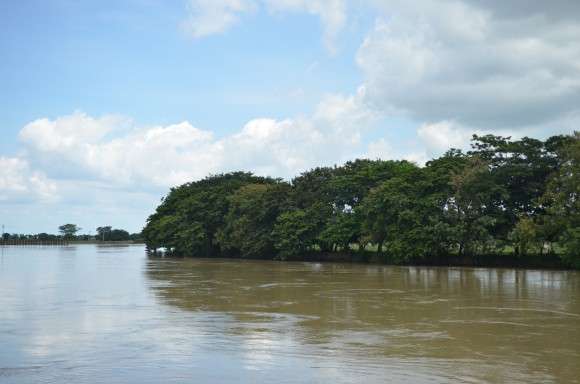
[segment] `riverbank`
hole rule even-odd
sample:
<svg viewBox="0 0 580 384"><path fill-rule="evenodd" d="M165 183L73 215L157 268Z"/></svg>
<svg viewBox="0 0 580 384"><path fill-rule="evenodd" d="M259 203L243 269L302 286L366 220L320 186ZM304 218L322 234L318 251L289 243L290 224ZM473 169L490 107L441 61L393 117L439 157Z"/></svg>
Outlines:
<svg viewBox="0 0 580 384"><path fill-rule="evenodd" d="M432 267L472 267L495 268L539 269L562 270L579 270L569 265L565 264L557 254L540 255L528 255L524 258L518 257L512 254L490 254L471 257L461 257L454 255L433 257L428 259L399 262L386 255L379 256L376 252L369 251L361 252L330 252L312 251L302 255L284 259L266 259L276 261L342 263L349 263L374 265ZM250 260L267 260L263 258L254 257L218 256L214 258L233 261L245 259ZM150 251L150 254L168 257L197 259L195 257L174 255ZM208 259L203 256L199 259Z"/></svg>
<svg viewBox="0 0 580 384"><path fill-rule="evenodd" d="M45 240L47 241L39 240L31 240L28 239L24 240L0 240L0 246L55 246L78 245L86 244L89 245L144 245L144 242L140 241L107 241L85 240Z"/></svg>

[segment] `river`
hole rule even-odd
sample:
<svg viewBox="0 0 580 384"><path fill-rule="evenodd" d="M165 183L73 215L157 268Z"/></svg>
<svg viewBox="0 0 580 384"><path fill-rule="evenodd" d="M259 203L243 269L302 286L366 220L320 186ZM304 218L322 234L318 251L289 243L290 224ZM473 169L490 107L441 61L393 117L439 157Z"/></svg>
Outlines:
<svg viewBox="0 0 580 384"><path fill-rule="evenodd" d="M191 259L179 260L148 257L142 246L105 246L82 245L66 247L7 247L0 250L0 383L366 383L580 383L580 272L496 269L399 267L347 264Z"/></svg>

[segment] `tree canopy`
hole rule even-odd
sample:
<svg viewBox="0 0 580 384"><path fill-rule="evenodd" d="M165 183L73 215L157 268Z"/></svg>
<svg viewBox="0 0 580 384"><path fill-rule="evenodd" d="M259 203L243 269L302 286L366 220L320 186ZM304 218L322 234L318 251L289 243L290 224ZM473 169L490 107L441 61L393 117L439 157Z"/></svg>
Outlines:
<svg viewBox="0 0 580 384"><path fill-rule="evenodd" d="M82 229L75 224L65 224L60 226L59 227L59 232L67 239L73 239L77 232L78 232Z"/></svg>
<svg viewBox="0 0 580 384"><path fill-rule="evenodd" d="M380 259L394 263L435 262L459 260L481 263L494 259L519 260L523 265L528 260L559 260L563 265L580 266L580 209L578 198L580 191L580 134L555 136L544 141L525 137L517 140L493 135L473 136L472 149L467 152L454 149L420 167L410 162L359 159L340 166L316 168L301 174L289 182L242 172L214 175L172 189L149 218L142 233L150 249L163 248L174 255L208 257L236 257L282 259L298 259L313 254L374 254Z"/></svg>

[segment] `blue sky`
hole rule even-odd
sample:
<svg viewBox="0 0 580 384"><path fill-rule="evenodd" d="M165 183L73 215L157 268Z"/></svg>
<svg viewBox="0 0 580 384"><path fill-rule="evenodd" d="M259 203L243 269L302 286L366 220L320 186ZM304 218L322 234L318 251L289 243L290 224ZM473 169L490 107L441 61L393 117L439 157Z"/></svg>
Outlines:
<svg viewBox="0 0 580 384"><path fill-rule="evenodd" d="M271 17L263 10L244 16L234 30L200 39L191 39L179 26L186 16L186 1L106 1L92 2L58 1L4 2L1 11L2 32L0 43L3 58L0 68L3 84L11 91L2 93L0 110L3 117L2 125L13 134L2 145L2 151L15 151L18 131L30 120L39 117L58 117L79 109L91 115L115 113L131 116L141 124L152 125L187 120L221 134L237 129L252 118L263 115L279 118L310 112L324 93L353 92L362 79L352 58L364 34L355 25L340 43L341 53L330 56L323 48L320 23L316 17L302 14L281 14Z"/></svg>
<svg viewBox="0 0 580 384"><path fill-rule="evenodd" d="M180 0L54 1L0 2L0 220L10 232L53 232L64 222L78 223L86 234L105 224L137 231L169 187L210 174L239 169L289 178L312 166L336 164L355 157L404 158L421 163L451 147L467 148L472 133L543 137L572 131L577 125L580 108L580 19L580 7L565 0L523 7L520 0L511 2L468 0L348 0Z"/></svg>

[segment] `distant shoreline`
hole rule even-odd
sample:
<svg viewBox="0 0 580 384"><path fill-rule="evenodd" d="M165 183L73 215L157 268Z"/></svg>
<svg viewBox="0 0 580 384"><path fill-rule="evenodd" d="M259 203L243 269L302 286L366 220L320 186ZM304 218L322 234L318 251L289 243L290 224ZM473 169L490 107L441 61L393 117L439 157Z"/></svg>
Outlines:
<svg viewBox="0 0 580 384"><path fill-rule="evenodd" d="M7 246L31 246L54 245L145 245L144 241L135 241L131 240L125 241L108 241L86 240L57 240L53 241L27 240L8 240L6 241L0 240L0 245Z"/></svg>
<svg viewBox="0 0 580 384"><path fill-rule="evenodd" d="M125 241L107 241L87 240L72 240L74 241L69 241L69 244L92 244L97 245L101 244L102 245L145 245L144 241L136 241L131 240Z"/></svg>

